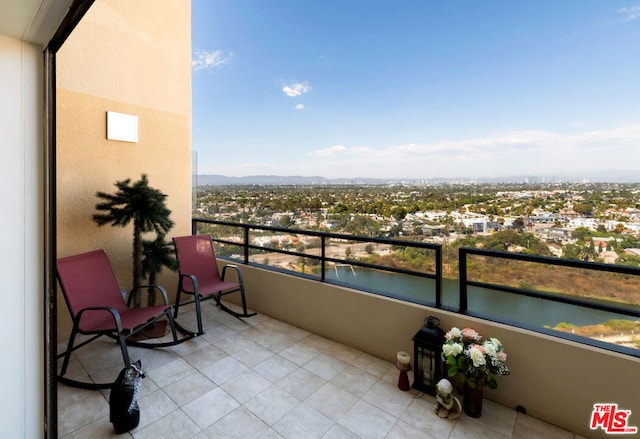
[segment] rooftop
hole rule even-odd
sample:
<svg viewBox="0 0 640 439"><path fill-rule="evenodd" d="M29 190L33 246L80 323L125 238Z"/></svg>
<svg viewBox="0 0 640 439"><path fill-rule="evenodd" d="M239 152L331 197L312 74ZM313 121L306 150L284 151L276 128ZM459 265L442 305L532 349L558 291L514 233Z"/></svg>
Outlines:
<svg viewBox="0 0 640 439"><path fill-rule="evenodd" d="M158 349L128 348L133 361L141 358L146 375L139 398L141 420L138 428L120 437L155 438L301 438L580 438L577 434L559 428L485 399L482 417L474 420L464 414L456 421L441 419L434 414L435 398L412 390L404 392L397 389L398 371L393 363L261 314L245 320L239 320L220 310L209 302L202 308L206 334L170 348ZM82 390L58 384L58 411L59 437L66 438L109 437L115 434L109 420L108 391ZM68 377L99 382L112 382L122 367L120 349L109 338L102 338L73 353ZM194 311L186 306L177 320L186 325L195 321Z"/></svg>

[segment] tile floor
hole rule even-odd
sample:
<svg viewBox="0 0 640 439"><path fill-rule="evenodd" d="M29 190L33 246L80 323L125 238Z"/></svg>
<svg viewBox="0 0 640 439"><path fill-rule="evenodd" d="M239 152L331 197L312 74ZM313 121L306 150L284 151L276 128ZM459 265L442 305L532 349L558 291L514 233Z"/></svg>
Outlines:
<svg viewBox="0 0 640 439"><path fill-rule="evenodd" d="M575 438L579 436L486 400L481 418L473 419L463 415L456 421L441 420L433 413L435 399L428 395L417 395L415 391L403 392L396 388L398 372L394 364L263 315L241 321L217 309L211 302L204 307L205 335L170 348L154 349L129 348L132 360L142 359L146 375L139 398L141 421L137 428L118 437L149 438L263 438L387 438L391 439L446 438ZM60 438L97 438L117 436L109 422L108 391L81 390L58 384L58 428ZM122 359L118 347L104 336L74 353L68 376L105 382L113 381L122 367ZM181 313L178 320L187 326L195 327L195 315L190 311Z"/></svg>

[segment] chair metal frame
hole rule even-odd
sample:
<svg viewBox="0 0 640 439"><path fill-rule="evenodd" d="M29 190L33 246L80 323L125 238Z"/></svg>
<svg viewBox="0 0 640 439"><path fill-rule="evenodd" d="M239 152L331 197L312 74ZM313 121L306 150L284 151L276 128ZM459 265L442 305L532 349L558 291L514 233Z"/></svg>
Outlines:
<svg viewBox="0 0 640 439"><path fill-rule="evenodd" d="M216 306L237 318L245 318L255 316L256 312L249 313L247 308L243 278L241 270L237 265L229 264L223 266L221 276L219 270L211 236L207 234L200 234L173 238L179 270L179 279L174 310L174 320L178 317L179 307L186 304L195 303L197 322L197 335L204 335L201 310L201 302L212 299L216 301ZM224 305L221 301L222 297L240 291L243 312L239 313ZM237 277L237 281L224 281L228 270L234 271ZM182 293L193 296L192 300L181 302Z"/></svg>
<svg viewBox="0 0 640 439"><path fill-rule="evenodd" d="M106 389L111 387L112 383L91 383L75 380L65 376L72 352L103 336L107 336L117 341L120 347L125 367L131 364L127 345L146 348L169 347L183 342L194 336L188 333L186 338L177 339L176 327L182 332L187 332L174 322L171 306L165 289L159 285L145 285L138 288L161 293L165 305L140 308L131 308L134 290L130 293L126 304L106 254L102 249L62 258L57 260L57 276L73 322L72 330L64 353L60 354L57 358L64 358L60 374L56 377L58 381L71 386L89 389ZM163 317L167 317L173 341L168 342L144 342L128 340ZM74 346L77 334L92 336Z"/></svg>

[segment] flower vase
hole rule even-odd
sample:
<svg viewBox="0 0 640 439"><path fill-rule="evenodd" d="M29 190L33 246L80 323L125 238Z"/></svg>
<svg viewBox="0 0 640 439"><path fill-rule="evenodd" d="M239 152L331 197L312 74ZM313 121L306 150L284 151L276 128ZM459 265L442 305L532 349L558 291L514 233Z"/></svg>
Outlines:
<svg viewBox="0 0 640 439"><path fill-rule="evenodd" d="M463 408L466 415L473 418L478 418L481 416L483 401L483 395L484 383L482 382L468 380L464 382L463 389Z"/></svg>

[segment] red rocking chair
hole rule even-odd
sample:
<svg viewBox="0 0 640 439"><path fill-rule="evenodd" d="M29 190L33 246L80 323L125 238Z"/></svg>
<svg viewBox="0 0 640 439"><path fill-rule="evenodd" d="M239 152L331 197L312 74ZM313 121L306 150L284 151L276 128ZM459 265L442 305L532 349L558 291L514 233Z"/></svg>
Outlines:
<svg viewBox="0 0 640 439"><path fill-rule="evenodd" d="M130 363L127 345L152 348L170 346L186 341L189 337L178 340L171 307L164 288L158 285L140 287L160 292L164 300L164 305L135 308L130 307L132 295L126 305L107 256L102 249L63 258L57 260L57 275L73 322L73 326L66 351L58 357L65 356L58 380L68 385L90 389L102 389L111 387L111 383L105 384L81 382L65 377L71 353L103 335L113 338L119 343L126 368ZM168 319L173 341L161 343L128 341L127 338L138 333L157 320L164 317ZM74 346L77 334L92 335L92 337Z"/></svg>
<svg viewBox="0 0 640 439"><path fill-rule="evenodd" d="M218 307L236 317L251 317L258 313L248 313L245 296L242 274L238 266L234 265L225 265L222 270L222 277L219 272L212 240L210 235L191 235L189 236L173 238L179 269L179 280L174 315L174 319L177 319L179 308L182 305L195 302L198 330L198 335L204 334L202 322L200 302L205 300L214 299ZM221 301L222 296L240 291L242 303L243 313L238 313L225 306ZM236 271L237 281L225 281L227 269ZM192 295L194 299L181 303L181 293Z"/></svg>

